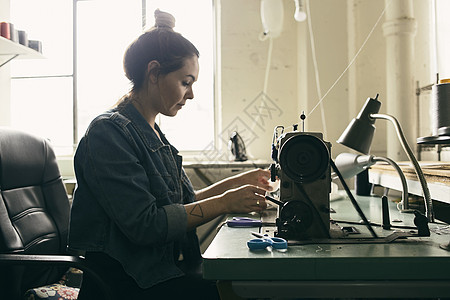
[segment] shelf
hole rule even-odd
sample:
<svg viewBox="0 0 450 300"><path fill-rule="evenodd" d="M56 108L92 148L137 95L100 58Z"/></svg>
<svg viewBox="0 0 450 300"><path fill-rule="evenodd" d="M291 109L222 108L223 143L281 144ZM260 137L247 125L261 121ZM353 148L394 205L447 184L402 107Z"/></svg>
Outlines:
<svg viewBox="0 0 450 300"><path fill-rule="evenodd" d="M421 161L420 165L424 174L432 199L449 204L450 204L450 162L425 162ZM370 167L369 172L369 181L370 183L397 190L402 192L402 187L400 179L395 169L389 165L381 164L377 164ZM399 162L398 164L405 175L408 187L408 192L415 195L422 196L423 194L422 189L414 169L408 162Z"/></svg>
<svg viewBox="0 0 450 300"><path fill-rule="evenodd" d="M0 66L4 65L12 59L42 59L45 57L41 53L30 48L15 42L13 42L5 38L0 36Z"/></svg>

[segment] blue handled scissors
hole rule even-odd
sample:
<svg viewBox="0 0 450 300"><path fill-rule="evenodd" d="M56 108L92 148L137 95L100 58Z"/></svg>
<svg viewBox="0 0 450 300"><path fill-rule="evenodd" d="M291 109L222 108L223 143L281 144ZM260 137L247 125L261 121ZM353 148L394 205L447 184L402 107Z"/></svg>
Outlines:
<svg viewBox="0 0 450 300"><path fill-rule="evenodd" d="M257 239L252 239L247 242L247 244L250 250L261 250L266 248L270 246L274 249L280 250L285 249L287 249L287 242L285 239L276 237L271 238L266 235L262 235L253 233L252 234L259 236L261 237Z"/></svg>
<svg viewBox="0 0 450 300"><path fill-rule="evenodd" d="M247 217L233 217L232 219L228 220L227 221L227 225L230 227L260 227L262 224L261 220L249 218Z"/></svg>

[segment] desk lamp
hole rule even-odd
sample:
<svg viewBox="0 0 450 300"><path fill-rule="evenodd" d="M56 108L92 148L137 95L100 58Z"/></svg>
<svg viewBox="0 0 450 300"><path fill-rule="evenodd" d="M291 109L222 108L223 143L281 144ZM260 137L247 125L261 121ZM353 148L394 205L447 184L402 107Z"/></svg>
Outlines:
<svg viewBox="0 0 450 300"><path fill-rule="evenodd" d="M399 166L392 160L388 158L384 157L378 157L371 155L363 155L348 153L340 153L336 158L335 163L344 178L350 178L362 172L378 162L385 162L391 165L397 172L400 178L402 185L402 201L401 203L402 207L401 211L404 212L409 211L408 196L408 189L405 176Z"/></svg>
<svg viewBox="0 0 450 300"><path fill-rule="evenodd" d="M378 113L382 102L378 102L378 93L375 98L368 98L366 102L357 117L352 120L337 142L352 149L367 155L369 152L375 130L374 124L376 119L384 119L392 122L395 128L398 137L402 146L413 166L421 185L425 204L426 216L429 222L434 222L434 213L431 199L427 183L419 164L407 142L399 123L393 116Z"/></svg>

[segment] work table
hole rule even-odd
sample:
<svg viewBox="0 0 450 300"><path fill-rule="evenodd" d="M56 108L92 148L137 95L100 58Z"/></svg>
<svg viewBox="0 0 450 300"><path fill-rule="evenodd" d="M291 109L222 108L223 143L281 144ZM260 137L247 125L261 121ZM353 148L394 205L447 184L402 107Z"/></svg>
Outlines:
<svg viewBox="0 0 450 300"><path fill-rule="evenodd" d="M226 225L222 226L204 255L204 278L231 282L234 290L242 296L271 297L392 297L396 294L403 297L450 297L450 251L444 250L441 246L450 243L450 230L446 224L429 224L431 237L410 237L389 243L324 243L310 243L288 247L287 251L269 250L250 251L246 244L249 239L254 238L250 233L260 228L231 228ZM330 206L337 212L330 215L332 219L338 221L339 226L355 226L361 233L351 238L371 238L370 233L365 226L359 224L360 218L347 197L330 202ZM368 219L374 223L381 223L381 199L377 197L368 197L356 196L357 201ZM391 225L414 226L413 215L398 212L394 203L390 203ZM251 215L252 218L262 218L263 222L273 221L277 214L276 210L269 210L262 214ZM395 229L387 230L377 226L373 229L381 237L390 235ZM272 236L276 227L261 227L261 232ZM355 222L350 225L340 221Z"/></svg>

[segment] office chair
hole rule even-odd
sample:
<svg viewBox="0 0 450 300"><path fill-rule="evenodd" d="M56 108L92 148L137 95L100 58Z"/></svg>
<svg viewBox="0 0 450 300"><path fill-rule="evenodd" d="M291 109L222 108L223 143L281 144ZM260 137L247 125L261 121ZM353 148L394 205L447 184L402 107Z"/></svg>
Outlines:
<svg viewBox="0 0 450 300"><path fill-rule="evenodd" d="M28 299L39 299L40 292L44 293L43 297L50 300L53 295L59 299L76 299L78 290L57 283L71 266L92 275L98 282L99 287L104 293L105 299L109 299L109 289L99 276L93 272L88 263L80 256L68 255L66 251L69 220L69 200L60 174L55 155L48 141L24 132L0 127L0 298L12 300L24 299L25 292Z"/></svg>

